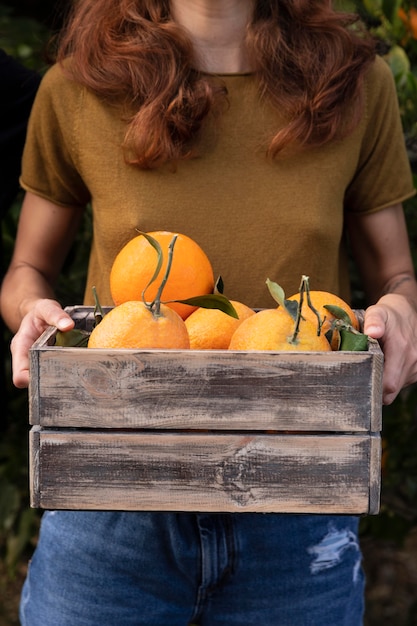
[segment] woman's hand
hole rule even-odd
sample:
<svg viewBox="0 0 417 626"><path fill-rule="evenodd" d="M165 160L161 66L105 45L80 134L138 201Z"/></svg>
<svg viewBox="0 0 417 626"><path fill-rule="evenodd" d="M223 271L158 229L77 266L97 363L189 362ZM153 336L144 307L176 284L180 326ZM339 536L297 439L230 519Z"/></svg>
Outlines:
<svg viewBox="0 0 417 626"><path fill-rule="evenodd" d="M13 383L20 388L28 387L29 381L29 349L48 326L55 326L63 331L72 329L75 323L55 299L54 287L65 259L73 241L84 212L82 207L64 208L30 192L26 192L22 205L14 250L11 262L2 282L0 294L1 317L12 333L16 333L11 342Z"/></svg>
<svg viewBox="0 0 417 626"><path fill-rule="evenodd" d="M383 404L390 404L402 388L417 381L417 287L404 214L402 206L398 204L370 214L349 214L346 219L352 248L364 285L368 301L375 303L366 310L364 325L364 332L380 342L385 358L383 382Z"/></svg>
<svg viewBox="0 0 417 626"><path fill-rule="evenodd" d="M385 361L383 379L383 404L391 404L402 388L411 384L417 382L417 312L408 299L403 295L391 293L381 297L376 304L369 307L365 312L364 332L372 338L379 340L384 353Z"/></svg>
<svg viewBox="0 0 417 626"><path fill-rule="evenodd" d="M64 332L74 328L74 322L70 316L65 312L57 301L50 299L40 299L35 301L33 306L23 319L17 332L12 339L10 347L12 356L12 376L14 385L19 388L23 388L28 387L29 381L29 350L33 344L49 326L54 326Z"/></svg>

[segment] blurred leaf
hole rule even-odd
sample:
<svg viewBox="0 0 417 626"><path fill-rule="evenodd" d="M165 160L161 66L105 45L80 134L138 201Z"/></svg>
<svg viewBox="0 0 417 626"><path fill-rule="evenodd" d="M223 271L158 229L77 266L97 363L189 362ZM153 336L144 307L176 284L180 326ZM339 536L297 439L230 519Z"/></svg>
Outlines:
<svg viewBox="0 0 417 626"><path fill-rule="evenodd" d="M13 575L16 566L24 551L32 541L34 535L38 528L38 516L35 509L27 508L21 512L22 513L19 519L19 524L16 534L11 534L8 539L6 550L6 565L11 575Z"/></svg>
<svg viewBox="0 0 417 626"><path fill-rule="evenodd" d="M402 3L402 0L382 0L382 11L389 21L392 22L396 21L398 15L398 11Z"/></svg>
<svg viewBox="0 0 417 626"><path fill-rule="evenodd" d="M382 0L363 0L363 5L366 10L370 15L377 16L381 14L382 10Z"/></svg>
<svg viewBox="0 0 417 626"><path fill-rule="evenodd" d="M5 52L19 60L23 64L32 69L36 69L43 73L46 66L43 57L44 48L47 40L50 34L45 26L37 20L27 17L15 16L12 8L0 4L0 46Z"/></svg>
<svg viewBox="0 0 417 626"><path fill-rule="evenodd" d="M0 534L3 534L11 529L15 521L20 503L20 496L19 491L16 486L12 484L3 478L4 479L0 479Z"/></svg>
<svg viewBox="0 0 417 626"><path fill-rule="evenodd" d="M354 13L356 9L355 3L354 0L335 0L334 5L335 9L339 11Z"/></svg>
<svg viewBox="0 0 417 626"><path fill-rule="evenodd" d="M410 69L410 61L405 51L401 46L395 45L389 51L385 57L394 75L397 79L403 77L409 73Z"/></svg>

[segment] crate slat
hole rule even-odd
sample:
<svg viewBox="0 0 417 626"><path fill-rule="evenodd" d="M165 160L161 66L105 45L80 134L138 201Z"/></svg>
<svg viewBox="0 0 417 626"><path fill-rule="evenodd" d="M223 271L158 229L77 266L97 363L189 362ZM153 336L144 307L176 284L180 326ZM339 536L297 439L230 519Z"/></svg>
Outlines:
<svg viewBox="0 0 417 626"><path fill-rule="evenodd" d="M315 513L361 514L377 512L379 505L378 475L370 471L370 458L374 455L373 464L377 467L380 447L377 434L371 437L361 434L342 435L231 433L110 432L57 430L34 427L30 433L32 506L45 508L109 510L133 510Z"/></svg>
<svg viewBox="0 0 417 626"><path fill-rule="evenodd" d="M256 352L246 353L226 351L96 350L81 348L44 348L31 351L30 423L45 426L115 428L188 428L247 429L293 429L296 423L299 430L347 431L378 431L381 427L381 385L382 359L379 353L366 352L292 353Z"/></svg>

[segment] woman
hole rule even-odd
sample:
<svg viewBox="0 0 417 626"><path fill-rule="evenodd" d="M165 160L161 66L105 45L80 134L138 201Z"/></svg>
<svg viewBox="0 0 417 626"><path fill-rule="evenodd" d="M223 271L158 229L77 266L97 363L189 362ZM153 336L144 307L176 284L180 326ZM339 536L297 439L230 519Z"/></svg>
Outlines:
<svg viewBox="0 0 417 626"><path fill-rule="evenodd" d="M48 324L65 331L74 325L55 298L53 287L88 202L93 206L94 230L84 303L92 304L91 285L96 285L102 304L112 304L107 279L115 254L136 232L162 229L187 233L201 245L226 284L228 296L258 308L272 305L264 283L268 275L293 294L303 273L309 273L311 286L349 297L346 237L352 246L370 302L365 319L365 332L380 341L385 353L384 403L390 403L402 387L416 381L417 293L401 202L414 194L404 144L393 82L384 61L375 58L372 42L359 32L354 17L335 13L327 0L312 3L307 0L78 0L58 49L58 62L45 76L33 110L20 181L26 191L13 258L2 287L1 308L5 321L16 334L12 342L13 381L20 388L28 385L28 349ZM363 613L363 578L355 516L232 515L60 511L44 514L39 541L21 597L22 626L144 624L185 626L191 621L202 625L360 625Z"/></svg>

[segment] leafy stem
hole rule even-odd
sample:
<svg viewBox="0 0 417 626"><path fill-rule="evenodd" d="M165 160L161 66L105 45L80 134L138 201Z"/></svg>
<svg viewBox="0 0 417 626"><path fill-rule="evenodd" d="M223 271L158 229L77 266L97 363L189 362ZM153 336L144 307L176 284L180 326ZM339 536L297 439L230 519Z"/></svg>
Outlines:
<svg viewBox="0 0 417 626"><path fill-rule="evenodd" d="M319 311L316 309L312 303L310 294L309 277L304 275L303 274L300 289L300 304L305 291L308 306L313 312L316 316L318 322L317 331L317 336L320 336L322 326L324 321L320 315ZM300 309L301 312L301 306Z"/></svg>
<svg viewBox="0 0 417 626"><path fill-rule="evenodd" d="M103 309L102 309L95 286L92 287L93 296L95 304L94 309L94 315L95 325L96 325L103 319L104 315Z"/></svg>
<svg viewBox="0 0 417 626"><path fill-rule="evenodd" d="M168 257L166 270L155 297L151 303L147 305L156 317L160 316L160 312L161 298L162 292L165 286L170 273L171 268L173 259L173 253L175 245L178 235L175 233L168 247Z"/></svg>

